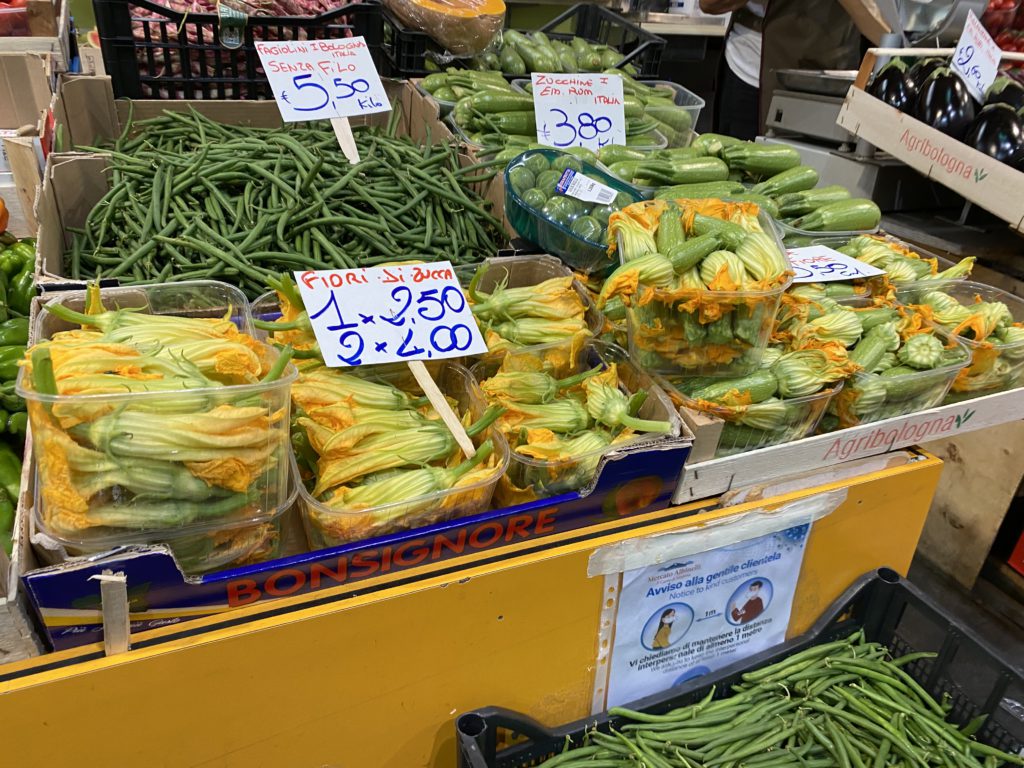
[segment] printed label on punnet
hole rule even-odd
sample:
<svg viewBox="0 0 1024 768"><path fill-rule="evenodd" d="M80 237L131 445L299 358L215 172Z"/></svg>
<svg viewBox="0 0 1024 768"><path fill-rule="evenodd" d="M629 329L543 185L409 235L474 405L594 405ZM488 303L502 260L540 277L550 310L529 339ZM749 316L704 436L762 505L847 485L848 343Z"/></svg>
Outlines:
<svg viewBox="0 0 1024 768"><path fill-rule="evenodd" d="M328 368L450 358L484 353L488 351L450 262L342 270L296 271L294 275L324 360Z"/></svg>
<svg viewBox="0 0 1024 768"><path fill-rule="evenodd" d="M566 169L556 186L556 190L560 193L581 200L606 205L614 201L617 193L614 189L572 169Z"/></svg>
<svg viewBox="0 0 1024 768"><path fill-rule="evenodd" d="M798 248L788 249L787 254L795 272L794 283L813 283L848 280L885 275L885 271L853 258L826 246L818 245Z"/></svg>
<svg viewBox="0 0 1024 768"><path fill-rule="evenodd" d="M1001 50L972 11L968 11L964 28L951 61L951 67L961 78L974 98L982 104L985 100L985 93L996 77L1002 54Z"/></svg>
<svg viewBox="0 0 1024 768"><path fill-rule="evenodd" d="M539 143L557 148L584 147L595 151L609 144L626 145L626 126L622 78L601 73L591 74L560 74L532 73L532 86L536 118L537 139Z"/></svg>
<svg viewBox="0 0 1024 768"><path fill-rule="evenodd" d="M389 111L391 106L363 36L347 38L298 41L256 42L256 48L284 122L291 122L356 116Z"/></svg>

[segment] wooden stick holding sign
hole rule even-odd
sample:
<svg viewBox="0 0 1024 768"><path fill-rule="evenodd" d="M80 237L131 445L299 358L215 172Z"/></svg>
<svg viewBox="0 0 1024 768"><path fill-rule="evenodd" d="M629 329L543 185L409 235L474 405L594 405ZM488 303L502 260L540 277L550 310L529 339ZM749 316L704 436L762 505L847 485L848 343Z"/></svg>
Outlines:
<svg viewBox="0 0 1024 768"><path fill-rule="evenodd" d="M348 118L331 118L331 124L340 147L347 160L352 164L360 163L360 156Z"/></svg>
<svg viewBox="0 0 1024 768"><path fill-rule="evenodd" d="M296 272L295 278L326 365L336 367L405 362L423 391L466 455L472 458L475 449L459 418L422 362L485 353L487 348L450 263L439 262L430 264L408 264L357 269Z"/></svg>
<svg viewBox="0 0 1024 768"><path fill-rule="evenodd" d="M388 99L363 37L345 39L272 42L257 42L256 47L284 121L289 122L329 119L342 152L350 163L359 163L360 156L348 118L391 110ZM307 308L333 306L339 323L330 327L314 322L314 329L328 367L402 361L407 362L413 375L467 457L475 455L475 449L461 422L421 361L425 359L462 356L467 350L461 342L487 349L469 312L468 323L460 323L458 333L452 331L450 346L444 350L408 345L416 318L410 316L407 336L373 340L375 353L383 353L379 359L365 360L361 357L365 343L363 333L376 337L375 316L384 325L401 331L407 319L384 314L375 315L381 306L393 306L391 292L370 291L373 301L357 314L366 328L359 331L347 330L360 325L345 324L341 317L356 309L354 299L363 293L359 279L366 279L375 270L345 270L359 275L352 284L339 272L297 273L296 277ZM451 283L433 289L419 286L420 290L448 291L453 288L461 293L449 263L447 270ZM312 274L324 277L323 285L331 296L322 296L322 290L312 290L307 278ZM436 311L419 318L425 329ZM423 272L433 275L440 271L432 266ZM342 299L341 288L355 285L356 290L346 290ZM358 338L359 350L354 357L351 352ZM470 328L475 338L465 338ZM439 317L444 315L445 308L442 304ZM433 334L425 342L434 343ZM420 294L428 299L434 294ZM441 344L446 345L442 331Z"/></svg>

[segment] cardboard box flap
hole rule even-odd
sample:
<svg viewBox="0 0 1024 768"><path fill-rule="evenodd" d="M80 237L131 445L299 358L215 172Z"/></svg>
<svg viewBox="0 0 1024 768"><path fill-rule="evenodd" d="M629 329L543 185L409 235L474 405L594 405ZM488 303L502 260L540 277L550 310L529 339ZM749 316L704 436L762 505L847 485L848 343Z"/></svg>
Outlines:
<svg viewBox="0 0 1024 768"><path fill-rule="evenodd" d="M34 54L0 54L0 128L19 128L26 125L37 126L41 112L48 106L51 96L50 80L48 73L49 67L45 56Z"/></svg>

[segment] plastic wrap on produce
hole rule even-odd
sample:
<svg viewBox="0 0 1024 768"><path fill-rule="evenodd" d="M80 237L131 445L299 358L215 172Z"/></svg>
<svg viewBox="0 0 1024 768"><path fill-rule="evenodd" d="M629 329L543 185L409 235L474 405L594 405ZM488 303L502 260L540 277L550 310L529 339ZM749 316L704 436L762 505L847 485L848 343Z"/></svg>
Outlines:
<svg viewBox="0 0 1024 768"><path fill-rule="evenodd" d="M384 5L406 25L424 32L455 56L472 56L484 51L503 28L505 16L505 3L499 0L385 0Z"/></svg>

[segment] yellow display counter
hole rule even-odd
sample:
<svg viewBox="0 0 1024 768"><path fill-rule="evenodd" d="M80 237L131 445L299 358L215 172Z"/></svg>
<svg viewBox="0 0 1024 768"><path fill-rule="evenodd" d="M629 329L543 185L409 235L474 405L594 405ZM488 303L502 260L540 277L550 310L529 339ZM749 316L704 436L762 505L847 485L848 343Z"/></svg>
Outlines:
<svg viewBox="0 0 1024 768"><path fill-rule="evenodd" d="M637 537L691 530L753 513L770 514L790 503L829 491L846 492L838 508L813 524L806 548L788 633L801 633L861 573L885 565L906 574L941 471L941 461L923 454L901 453L856 469L842 468L746 495L747 501L723 507L714 499L590 527L504 550L500 556L484 552L327 591L262 603L225 614L133 636L132 651L104 657L102 646L87 646L0 667L0 696L4 765L122 768L160 766L394 768L455 765L454 718L463 711L498 703L552 724L584 717L591 711L606 579L587 575L594 550Z"/></svg>

